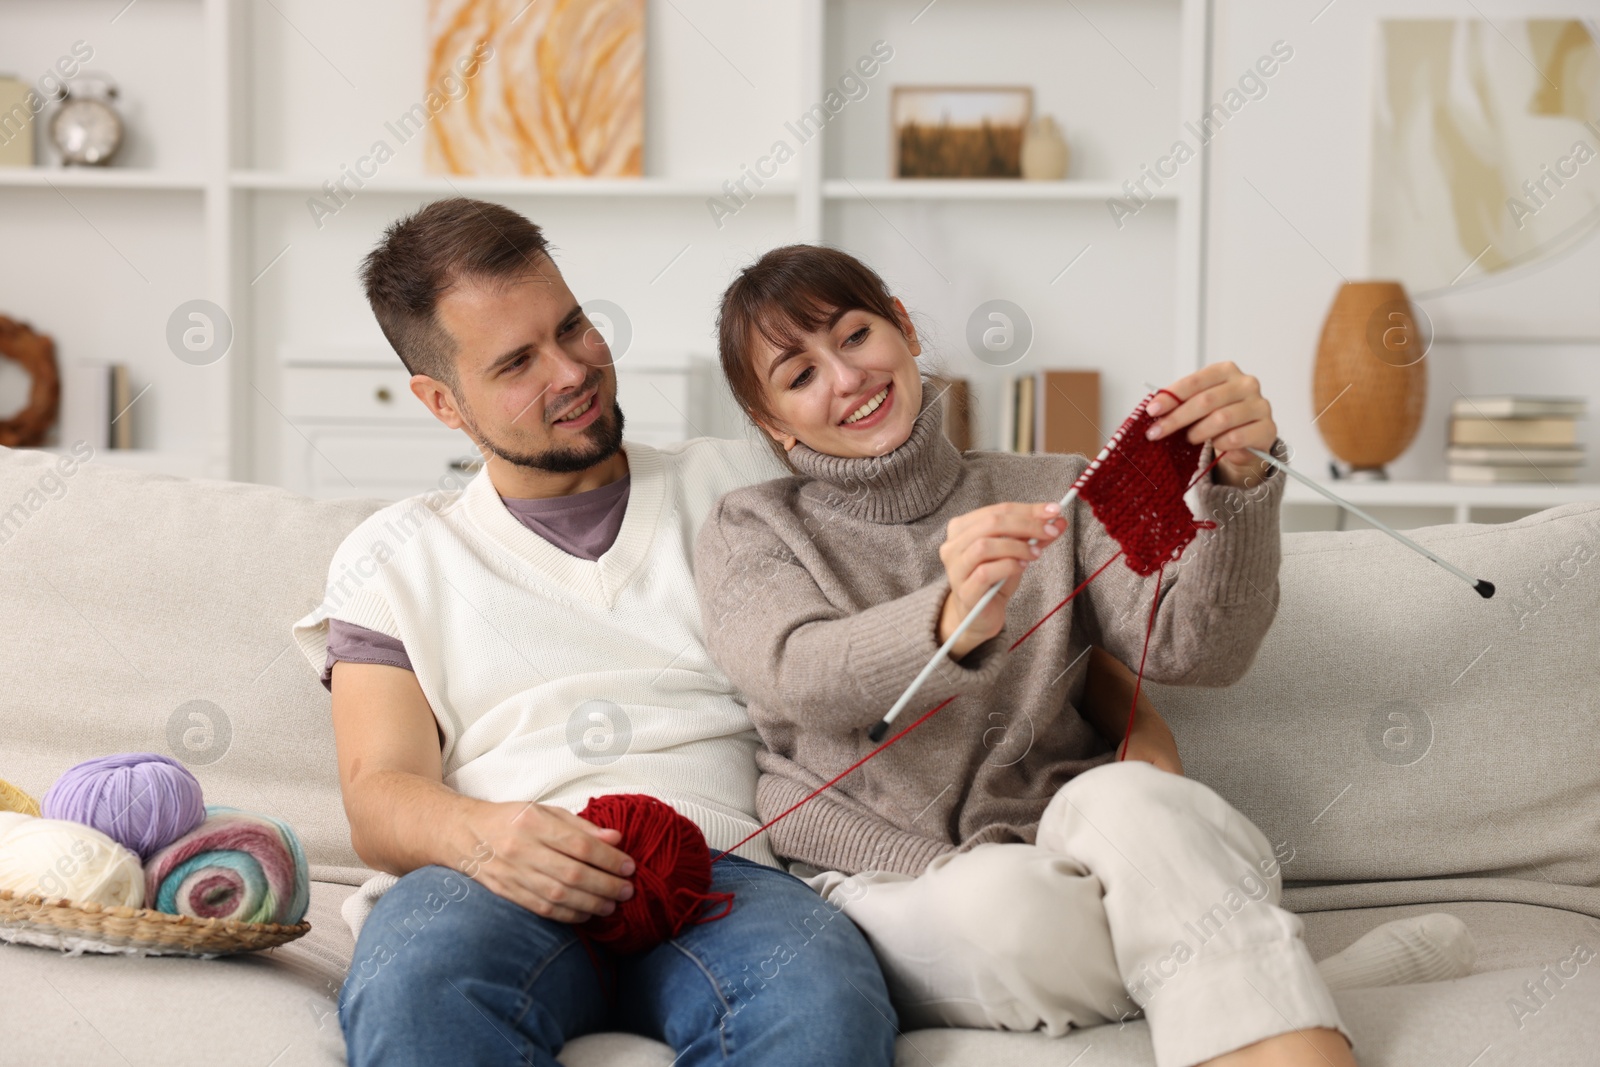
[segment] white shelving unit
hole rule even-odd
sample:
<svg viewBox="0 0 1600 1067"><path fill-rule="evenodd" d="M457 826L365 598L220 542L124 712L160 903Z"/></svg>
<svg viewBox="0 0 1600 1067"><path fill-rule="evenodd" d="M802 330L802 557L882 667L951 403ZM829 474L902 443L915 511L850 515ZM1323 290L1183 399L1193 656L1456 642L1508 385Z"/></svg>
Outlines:
<svg viewBox="0 0 1600 1067"><path fill-rule="evenodd" d="M32 81L80 39L96 51L84 68L117 78L130 137L114 168L0 170L0 230L33 257L0 265L1 309L56 337L58 358L127 361L133 370L136 449L110 461L182 474L267 481L314 493L418 491L469 450L465 438L440 428L410 396L355 283L357 265L387 223L432 198L462 194L505 202L541 222L579 299L606 299L626 309L635 339L619 362L632 427L694 434L711 422L702 393L717 296L736 269L769 247L795 241L828 241L865 256L903 297L944 369L973 380L979 446L998 443L993 409L1005 376L1046 367L1100 368L1107 421L1132 408L1146 379L1166 381L1199 365L1204 160L1192 162L1119 228L1105 206L1204 109L1209 0L992 0L773 0L757 14L737 0L650 0L644 179L534 180L429 175L420 141L407 145L332 216L314 219L308 203L423 93L424 0L363 0L331 9L312 0L147 0L127 8L124 0L0 0L0 67ZM1057 115L1075 152L1070 180L1058 182L897 180L890 178L888 98L895 84L1032 84L1037 112ZM732 217L717 221L709 206L753 163L881 39L894 57ZM993 297L1020 304L1034 323L1034 348L1013 368L988 367L964 348L966 317ZM180 304L201 297L224 308L234 329L231 350L208 367L181 362L166 347L167 318ZM349 417L328 416L330 397L349 405ZM392 477L353 477L342 465Z"/></svg>
<svg viewBox="0 0 1600 1067"><path fill-rule="evenodd" d="M954 200L1031 201L1048 200L1104 202L1108 198L1125 196L1119 184L1108 181L1073 180L1026 182L1004 180L921 179L917 180L879 179L830 179L823 182L822 191L824 198L832 200L868 199L895 200ZM1154 190L1154 199L1176 201L1180 196L1175 190Z"/></svg>
<svg viewBox="0 0 1600 1067"><path fill-rule="evenodd" d="M707 180L654 178L524 179L453 176L371 181L362 192L429 197L462 196L487 197L684 198L698 199L724 195L719 183ZM322 186L329 178L310 174L289 174L260 171L234 171L229 178L234 189L322 195ZM795 185L769 182L762 194L768 196L794 195Z"/></svg>
<svg viewBox="0 0 1600 1067"><path fill-rule="evenodd" d="M207 188L204 176L149 170L119 169L90 169L0 168L0 187L29 188L56 188L76 190L136 190L198 192Z"/></svg>

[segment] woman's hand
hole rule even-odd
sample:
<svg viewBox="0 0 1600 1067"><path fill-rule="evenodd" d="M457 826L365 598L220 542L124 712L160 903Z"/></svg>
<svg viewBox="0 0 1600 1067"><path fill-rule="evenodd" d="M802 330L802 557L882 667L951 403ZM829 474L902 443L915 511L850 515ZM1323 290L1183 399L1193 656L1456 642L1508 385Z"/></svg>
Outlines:
<svg viewBox="0 0 1600 1067"><path fill-rule="evenodd" d="M1238 487L1254 485L1273 471L1271 465L1249 453L1248 447L1268 453L1279 435L1267 400L1262 396L1258 379L1242 372L1233 362L1212 363L1166 387L1183 401L1175 404L1173 398L1160 393L1146 406L1150 414L1158 416L1147 436L1154 440L1188 426L1187 440L1195 444L1210 439L1216 452L1221 458L1213 472L1214 481Z"/></svg>
<svg viewBox="0 0 1600 1067"><path fill-rule="evenodd" d="M1059 504L1002 503L980 508L952 519L947 526L947 537L939 552L952 588L944 603L938 627L938 640L945 643L973 607L997 581L1005 584L997 595L950 650L951 659L959 660L974 648L998 634L1004 626L1006 607L1019 582L1026 566L1065 530L1066 520L1061 516Z"/></svg>
<svg viewBox="0 0 1600 1067"><path fill-rule="evenodd" d="M1109 741L1121 743L1136 689L1138 693L1132 733L1128 740L1125 759L1149 762L1162 769L1182 776L1183 770L1174 738L1167 724L1154 706L1147 692L1137 684L1136 677L1127 666L1100 646L1092 645L1079 714Z"/></svg>
<svg viewBox="0 0 1600 1067"><path fill-rule="evenodd" d="M1158 768L1180 776L1184 773L1175 740L1166 722L1147 701L1142 691L1133 729L1128 739L1124 759L1150 762Z"/></svg>

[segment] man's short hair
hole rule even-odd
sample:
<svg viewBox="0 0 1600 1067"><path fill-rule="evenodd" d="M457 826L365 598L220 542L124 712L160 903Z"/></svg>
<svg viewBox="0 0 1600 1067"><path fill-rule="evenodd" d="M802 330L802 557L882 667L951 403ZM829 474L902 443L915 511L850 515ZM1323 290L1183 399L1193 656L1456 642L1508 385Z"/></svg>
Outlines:
<svg viewBox="0 0 1600 1067"><path fill-rule="evenodd" d="M410 373L426 375L456 389L455 341L436 318L439 298L463 280L512 281L537 270L539 256L548 256L548 245L541 228L517 212L498 204L465 198L452 198L433 202L391 225L364 261L361 276L367 298L382 331Z"/></svg>

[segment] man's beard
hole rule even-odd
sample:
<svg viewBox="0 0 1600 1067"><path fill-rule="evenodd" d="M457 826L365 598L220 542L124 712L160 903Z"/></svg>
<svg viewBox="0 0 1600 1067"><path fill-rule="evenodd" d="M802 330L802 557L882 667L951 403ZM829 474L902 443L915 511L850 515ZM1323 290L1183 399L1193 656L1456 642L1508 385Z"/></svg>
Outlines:
<svg viewBox="0 0 1600 1067"><path fill-rule="evenodd" d="M545 472L563 474L583 471L613 457L622 447L624 418L620 404L614 400L610 414L602 413L580 436L579 440L573 447L552 449L541 453L522 453L496 444L469 421L468 428L484 450L513 465Z"/></svg>

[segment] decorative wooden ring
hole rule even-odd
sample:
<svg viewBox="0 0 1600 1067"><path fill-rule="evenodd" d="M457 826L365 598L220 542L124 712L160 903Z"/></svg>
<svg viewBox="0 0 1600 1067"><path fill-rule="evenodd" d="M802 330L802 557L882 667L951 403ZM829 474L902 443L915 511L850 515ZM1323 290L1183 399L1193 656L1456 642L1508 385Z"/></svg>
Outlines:
<svg viewBox="0 0 1600 1067"><path fill-rule="evenodd" d="M60 397L60 380L51 337L34 332L27 324L0 315L0 357L8 358L22 366L30 374L32 381L29 400L26 406L14 416L0 419L0 447L26 447L40 444L58 416Z"/></svg>

